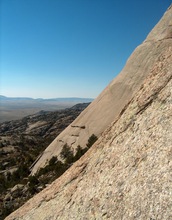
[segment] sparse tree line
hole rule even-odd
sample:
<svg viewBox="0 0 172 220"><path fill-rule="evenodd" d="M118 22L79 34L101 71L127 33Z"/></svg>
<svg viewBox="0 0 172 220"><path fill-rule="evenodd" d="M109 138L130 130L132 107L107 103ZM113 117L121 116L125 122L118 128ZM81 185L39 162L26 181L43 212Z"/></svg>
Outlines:
<svg viewBox="0 0 172 220"><path fill-rule="evenodd" d="M57 157L53 156L50 160L48 164L48 165L43 168L40 169L38 173L33 177L44 184L50 183L54 180L61 176L67 169L83 155L87 152L90 147L96 142L97 138L94 134L92 135L91 135L85 148L83 149L79 144L76 149L76 153L74 154L72 150L68 144L66 144L64 145L60 154L60 156L63 161L59 160L58 159ZM52 173L51 177L47 178L46 174L48 173ZM32 185L33 188L34 186L34 184L30 184Z"/></svg>
<svg viewBox="0 0 172 220"><path fill-rule="evenodd" d="M26 200L33 196L33 195L37 193L53 181L59 177L75 162L83 155L87 152L90 147L96 142L97 138L94 134L90 136L90 137L85 148L81 148L81 146L77 146L75 154L74 153L68 144L64 145L60 154L62 161L57 158L58 157L53 156L49 161L47 165L43 168L41 168L35 176L29 176L30 172L29 169L28 164L25 159L25 162L21 162L17 170L12 173L8 172L6 175L2 174L0 174L0 193L11 188L20 183L21 184L25 185L27 189L24 196ZM0 217L5 217L17 208L19 208L13 206L9 208L10 207L3 206L5 207L0 207L2 210L2 214ZM30 161L30 157L28 156L27 160Z"/></svg>

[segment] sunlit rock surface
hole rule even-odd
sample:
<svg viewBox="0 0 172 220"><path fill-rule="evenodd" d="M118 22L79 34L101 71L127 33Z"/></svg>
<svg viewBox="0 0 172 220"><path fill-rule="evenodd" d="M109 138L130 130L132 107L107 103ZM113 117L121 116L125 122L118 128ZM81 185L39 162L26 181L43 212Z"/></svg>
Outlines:
<svg viewBox="0 0 172 220"><path fill-rule="evenodd" d="M14 220L47 219L45 220L61 219L65 220L72 219L124 219L129 220L131 219L168 220L172 219L172 177L172 134L171 130L172 126L172 41L171 37L172 29L172 8L169 8L163 17L144 42L134 52L129 59L124 69L119 75L100 95L64 132L56 138L52 144L48 147L43 156L33 170L35 171L44 164L46 159L52 155L58 153L61 146L59 140L70 143L84 145L89 136L93 133L100 136L98 140L86 154L58 179L48 187L30 200L22 207L5 219L10 220ZM80 136L74 140L71 140L71 134L77 134ZM78 127L73 126L85 126L85 129Z"/></svg>

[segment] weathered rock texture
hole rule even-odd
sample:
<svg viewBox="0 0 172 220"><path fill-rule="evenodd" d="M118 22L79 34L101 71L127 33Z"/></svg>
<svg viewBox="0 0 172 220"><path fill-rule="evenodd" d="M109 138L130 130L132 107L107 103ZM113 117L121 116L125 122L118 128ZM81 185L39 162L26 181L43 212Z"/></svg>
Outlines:
<svg viewBox="0 0 172 220"><path fill-rule="evenodd" d="M118 115L122 109L128 102L133 96L139 88L145 78L148 74L152 68L158 57L169 44L170 39L172 34L172 14L170 9L164 16L157 26L151 32L146 40L139 46L136 49L127 61L126 65L122 71L105 89L79 117L66 129L51 143L45 151L43 155L37 163L33 169L33 174L41 167L45 165L46 161L50 159L54 155L58 156L61 150L65 143L66 143L74 149L79 145L83 148L85 147L89 137L93 134L99 137L100 135Z"/></svg>
<svg viewBox="0 0 172 220"><path fill-rule="evenodd" d="M172 7L165 14L163 18L146 40L134 53L129 60L127 65L117 79L111 83L93 104L82 115L83 119L89 113L91 118L91 110L96 111L96 105L101 112L101 105L112 101L112 97L117 100L123 97L126 101L133 92L133 88L145 78L142 84L128 104L126 104L116 119L102 134L98 140L86 154L78 161L64 174L52 184L7 218L7 220L22 219L26 220L37 219L51 220L60 219L66 220L71 219L122 219L126 220L141 219L168 220L172 219L172 144L172 42L172 28L171 24L172 18ZM111 103L111 107L114 112L119 111L118 104ZM117 96L115 85L119 88L119 96ZM74 124L79 125L77 119ZM105 127L104 123L105 118L101 121ZM131 89L131 94L126 95ZM125 86L123 81L125 77ZM133 75L130 71L134 71Z"/></svg>

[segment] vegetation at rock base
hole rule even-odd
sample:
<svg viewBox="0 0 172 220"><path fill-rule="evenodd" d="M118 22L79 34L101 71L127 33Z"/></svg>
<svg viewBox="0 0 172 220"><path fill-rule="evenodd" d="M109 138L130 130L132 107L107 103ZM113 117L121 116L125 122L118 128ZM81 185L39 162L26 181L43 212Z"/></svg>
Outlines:
<svg viewBox="0 0 172 220"><path fill-rule="evenodd" d="M6 176L0 173L0 192L7 190L12 188L13 189L9 192L10 196L6 196L5 201L1 204L1 208L0 219L3 219L12 212L19 207L30 198L34 195L39 192L49 184L56 179L62 175L67 169L83 155L87 152L90 147L94 144L97 138L94 134L91 135L85 148L81 148L81 146L77 146L75 154L74 153L68 144L64 145L60 154L60 156L63 161L59 160L57 157L53 156L45 167L40 169L38 173L34 176L29 176L29 171L28 167L26 163L21 164L17 170L12 173L8 172ZM18 205L14 206L13 202L17 197Z"/></svg>
<svg viewBox="0 0 172 220"><path fill-rule="evenodd" d="M77 146L75 156L72 150L69 146L70 145L66 144L64 145L60 154L61 159L62 157L63 162L56 157L54 156L50 159L49 163L43 168L41 168L37 174L35 176L39 179L39 183L45 184L43 185L49 184L54 180L61 176L67 169L83 155L87 152L90 147L96 142L97 138L93 133L88 140L87 147L86 147L82 149L79 145ZM47 173L48 175L48 176L46 175Z"/></svg>
<svg viewBox="0 0 172 220"><path fill-rule="evenodd" d="M93 134L89 137L87 145L87 149L89 149L97 140L98 139L97 136L96 136Z"/></svg>
<svg viewBox="0 0 172 220"><path fill-rule="evenodd" d="M65 144L63 147L63 148L60 154L61 158L63 159L65 164L71 164L73 162L74 158L73 152L72 149L67 145L69 144Z"/></svg>
<svg viewBox="0 0 172 220"><path fill-rule="evenodd" d="M60 176L67 169L60 160L55 160L58 158L52 158L49 163L46 169L40 170L40 176L30 177L30 167L37 158L44 150L70 123L87 107L89 103L83 103L85 104L80 104L68 109L51 112L42 111L36 114L28 116L20 120L6 122L0 123L0 220L4 218L19 207L35 194L39 192L56 178L56 176Z"/></svg>

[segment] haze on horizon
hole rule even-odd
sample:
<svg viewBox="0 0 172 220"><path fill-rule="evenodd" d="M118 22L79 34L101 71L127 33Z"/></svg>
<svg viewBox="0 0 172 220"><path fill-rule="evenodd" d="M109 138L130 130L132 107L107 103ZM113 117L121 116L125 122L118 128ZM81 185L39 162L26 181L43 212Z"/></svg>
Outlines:
<svg viewBox="0 0 172 220"><path fill-rule="evenodd" d="M150 31L162 16L171 3L171 0L147 0L143 1L133 0L129 1L103 0L90 0L86 1L74 0L66 0L62 1L58 0L0 0L0 30L1 34L0 41L0 94L9 97L55 98L60 97L72 97L95 98L122 69L127 59L132 52L145 38Z"/></svg>

